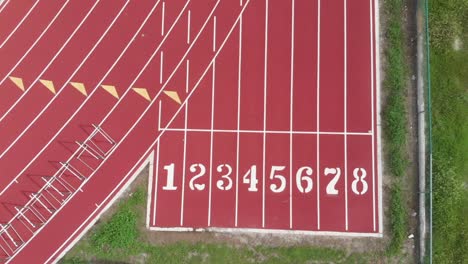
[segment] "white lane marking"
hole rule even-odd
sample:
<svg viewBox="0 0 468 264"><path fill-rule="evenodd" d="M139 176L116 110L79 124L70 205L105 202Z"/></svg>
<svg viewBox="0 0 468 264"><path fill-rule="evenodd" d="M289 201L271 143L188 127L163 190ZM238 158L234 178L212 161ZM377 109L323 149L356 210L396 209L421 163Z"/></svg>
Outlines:
<svg viewBox="0 0 468 264"><path fill-rule="evenodd" d="M30 14L35 8L40 1L38 0L36 0L36 1L26 14L16 26L13 30L7 37L0 45L0 48L4 48L3 47L6 43L18 29L29 16Z"/></svg>
<svg viewBox="0 0 468 264"><path fill-rule="evenodd" d="M162 19L161 24L161 36L165 35L164 34L165 17L165 2L163 2L162 5L162 12L161 21Z"/></svg>
<svg viewBox="0 0 468 264"><path fill-rule="evenodd" d="M190 38L191 24L191 12L189 9L188 13L187 30L187 44L191 43L190 42Z"/></svg>
<svg viewBox="0 0 468 264"><path fill-rule="evenodd" d="M0 86L2 84L26 57L37 44L42 38L62 12L68 4L70 0L67 0L61 8L43 31L35 41L30 47L17 62L13 67L4 77L0 82Z"/></svg>
<svg viewBox="0 0 468 264"><path fill-rule="evenodd" d="M4 113L0 119L0 122L4 120L4 119L13 109L29 92L30 88L32 88L34 84L38 83L37 82L41 77L48 69L59 55L60 55L63 50L81 27L95 8L99 2L101 0L99 0L95 2L95 3L80 23L75 29L56 54L55 55L41 72L31 84L28 88L26 88L24 93L18 98L12 106L10 106L8 110Z"/></svg>
<svg viewBox="0 0 468 264"><path fill-rule="evenodd" d="M186 63L186 85L185 90L187 94L189 90L189 78L190 64L190 60L187 60Z"/></svg>
<svg viewBox="0 0 468 264"><path fill-rule="evenodd" d="M153 213L153 218L152 225L154 226L156 225L157 209L157 205L158 189L159 171L159 167L160 147L160 142L158 142L156 148L156 155L155 174L155 179L154 188L155 192L154 196ZM149 209L148 211L148 216L149 214Z"/></svg>
<svg viewBox="0 0 468 264"><path fill-rule="evenodd" d="M238 91L237 114L237 128L236 135L237 139L236 144L236 194L235 217L235 225L237 228L238 222L238 208L239 202L238 204L239 190L239 167L240 145L240 132L239 134L240 126L240 120L241 98L241 81L242 51L242 15L239 22L239 47L238 70Z"/></svg>
<svg viewBox="0 0 468 264"><path fill-rule="evenodd" d="M183 153L182 166L182 176L181 197L180 218L180 226L183 226L184 220L184 211L185 193L185 189L186 169L186 162L187 142L187 130L185 130L184 133ZM184 125L185 129L187 127L188 119L188 110L189 106L188 101L185 105ZM161 133L164 133L164 128L163 130ZM166 128L168 127L166 124Z"/></svg>
<svg viewBox="0 0 468 264"><path fill-rule="evenodd" d="M168 131L182 131L186 130L189 132L205 132L209 133L212 131L216 133L239 133L264 134L262 133L271 134L284 134L288 135L292 133L294 135L318 135L316 134L325 135L344 135L345 132L331 131L301 131L279 130L245 130L239 129L241 130L233 129L232 130L226 129L207 129L193 128L195 129L189 128L186 129L182 128L172 128L174 127L165 129ZM347 132L346 135L351 136L351 135L356 136L372 136L372 132Z"/></svg>
<svg viewBox="0 0 468 264"><path fill-rule="evenodd" d="M213 47L212 49L214 53L216 50L216 16L214 16L213 23Z"/></svg>
<svg viewBox="0 0 468 264"><path fill-rule="evenodd" d="M345 198L345 230L348 231L348 185L347 181L348 169L348 160L347 153L348 149L347 142L347 0L344 0L344 58L344 114L344 133L345 131L344 138L344 166Z"/></svg>
<svg viewBox="0 0 468 264"><path fill-rule="evenodd" d="M294 91L294 48L295 26L295 0L292 0L291 19L291 47L290 54L291 52L290 67L290 125L289 142L290 146L289 151L290 152L289 159L289 178L290 196L289 198L290 202L289 206L290 208L289 212L290 216L290 224L289 226L292 230L293 226L293 198L292 189L293 157L293 111L293 107L294 99L293 101Z"/></svg>
<svg viewBox="0 0 468 264"><path fill-rule="evenodd" d="M124 10L127 6L131 0L127 0L127 1L120 11L106 30L100 38L75 70L60 89L48 103L42 109L39 113L28 125L15 139L0 155L1 159L22 137L35 123L64 90L64 87L72 80L75 75L88 59L99 45L104 38L113 26ZM10 109L14 107L27 92L27 90L15 103ZM6 116L7 112L6 114L3 116Z"/></svg>
<svg viewBox="0 0 468 264"><path fill-rule="evenodd" d="M57 132L54 136L36 155L23 169L20 173L18 173L12 181L5 187L0 191L0 195L2 195L26 170L45 150L58 136L63 130L71 121L75 117L85 104L92 96L98 89L97 89L117 64L126 52L138 35L140 31L146 23L154 10L158 6L159 2L158 1L148 15L145 20L137 31L134 35L130 40L127 45L116 60L96 86L92 92L86 98L74 113L63 125ZM153 55L156 54L160 47L167 37L167 34L158 47ZM177 19L174 23L174 26L177 21ZM188 1L185 7L188 5Z"/></svg>
<svg viewBox="0 0 468 264"><path fill-rule="evenodd" d="M266 119L267 97L267 66L268 61L267 59L268 51L267 53L268 47L268 8L269 0L266 0L265 11L265 34L264 47L265 45L264 52L264 89L263 120L263 144L262 171L263 175L262 186L262 227L265 227L265 194L266 190L265 186L266 172L265 173L266 167L266 132L265 134L266 128Z"/></svg>
<svg viewBox="0 0 468 264"><path fill-rule="evenodd" d="M6 6L9 4L10 0L5 0L7 1L3 2L3 5L0 10L0 13L2 13ZM2 5L1 3L0 6Z"/></svg>
<svg viewBox="0 0 468 264"><path fill-rule="evenodd" d="M369 1L370 36L370 55L371 59L370 66L371 64L370 70L371 74L371 131L374 132L374 59L373 54L374 50L373 49L373 28L372 5L372 0ZM373 205L372 203L373 211L373 231L376 231L376 221L375 217L376 213L375 206L376 208L375 199L375 155L374 136L373 132L372 141L372 182L373 180L372 189L372 197Z"/></svg>
<svg viewBox="0 0 468 264"><path fill-rule="evenodd" d="M160 84L162 84L163 80L163 69L164 55L163 51L161 51L160 56Z"/></svg>
<svg viewBox="0 0 468 264"><path fill-rule="evenodd" d="M380 74L380 27L379 29L380 21L379 0L373 1L374 7L374 21L375 25L374 29L375 51L375 65L374 63L375 71L375 87L376 91L375 98L373 98L376 109L373 109L374 113L374 118L376 118L376 130L375 136L377 141L376 143L377 161L374 160L374 165L376 161L377 162L376 166L378 182L378 219L379 233L382 234L383 232L383 219L382 196L382 157L381 132L380 99L380 81L381 83Z"/></svg>
<svg viewBox="0 0 468 264"><path fill-rule="evenodd" d="M210 169L209 182L209 186L208 217L208 226L211 226L211 217L212 195L212 189L213 167L213 132L210 132ZM214 100L215 96L215 83L216 69L215 67L216 63L214 62L212 66L212 90L211 111L211 129L215 128L214 127L214 112L215 104Z"/></svg>
<svg viewBox="0 0 468 264"><path fill-rule="evenodd" d="M317 128L316 144L317 149L316 156L317 162L316 166L317 184L317 229L320 230L320 174L321 176L320 169L320 28L321 0L318 0L318 6L317 11L318 9L317 22L317 72L316 76L317 82L316 81L317 96L316 101L317 99L316 120L317 124L316 130Z"/></svg>

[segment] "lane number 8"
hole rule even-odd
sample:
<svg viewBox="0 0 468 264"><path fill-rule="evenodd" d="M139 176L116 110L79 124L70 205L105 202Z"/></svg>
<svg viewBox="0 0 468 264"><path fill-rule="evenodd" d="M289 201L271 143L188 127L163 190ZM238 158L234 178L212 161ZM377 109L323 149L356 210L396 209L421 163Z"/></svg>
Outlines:
<svg viewBox="0 0 468 264"><path fill-rule="evenodd" d="M355 168L353 171L353 175L354 179L351 186L353 192L357 195L363 195L367 192L368 188L368 185L365 179L365 178L367 175L367 173L365 169L361 168ZM362 189L359 193L357 186L357 185L360 181L362 185Z"/></svg>

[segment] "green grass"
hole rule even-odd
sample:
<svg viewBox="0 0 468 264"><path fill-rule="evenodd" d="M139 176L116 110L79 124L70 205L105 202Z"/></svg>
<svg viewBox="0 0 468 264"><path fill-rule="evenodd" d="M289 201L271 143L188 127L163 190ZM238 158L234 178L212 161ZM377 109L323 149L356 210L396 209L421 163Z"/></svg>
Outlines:
<svg viewBox="0 0 468 264"><path fill-rule="evenodd" d="M466 26L468 22L468 0L450 1L432 0L429 7L431 38L431 65L433 137L433 192L434 202L433 207L434 263L465 263L468 258L468 222L467 217L468 193L467 189L468 177L468 50L468 34ZM459 38L463 44L462 49L457 51L453 49L454 38Z"/></svg>
<svg viewBox="0 0 468 264"><path fill-rule="evenodd" d="M389 173L395 177L391 186L389 215L390 221L390 233L391 239L387 251L387 255L398 255L401 251L407 230L407 217L404 198L402 191L402 182L400 178L404 175L408 165L408 159L406 150L407 140L407 119L406 102L407 90L406 86L407 74L407 62L405 58L405 48L404 50L405 38L403 32L402 17L404 0L387 0L384 5L386 12L387 21L386 36L387 46L385 56L387 63L385 66L385 73L386 77L383 84L387 102L384 106L383 117L383 128L387 166Z"/></svg>
<svg viewBox="0 0 468 264"><path fill-rule="evenodd" d="M182 242L164 245L152 245L142 240L137 225L143 221L143 214L137 208L145 208L145 188L140 188L130 197L120 202L116 213L109 219L100 223L93 229L88 237L79 242L72 251L67 254L61 263L75 264L88 263L92 261L109 262L116 261L131 263L144 259L144 263L162 263L166 264L175 263L266 263L372 263L377 260L378 256L369 253L349 254L343 250L327 248L310 247L306 246L298 247L275 247L257 246L253 247L208 243L194 243Z"/></svg>

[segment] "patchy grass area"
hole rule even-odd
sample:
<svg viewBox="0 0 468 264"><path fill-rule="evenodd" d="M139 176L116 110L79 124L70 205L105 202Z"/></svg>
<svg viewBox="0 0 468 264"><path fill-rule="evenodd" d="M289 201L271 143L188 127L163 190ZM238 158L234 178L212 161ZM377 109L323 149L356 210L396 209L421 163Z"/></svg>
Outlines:
<svg viewBox="0 0 468 264"><path fill-rule="evenodd" d="M327 248L316 248L308 246L294 247L278 247L235 245L208 243L197 243L181 242L164 245L152 245L143 241L137 225L144 216L139 208L145 205L146 193L145 188L141 187L135 191L131 197L121 201L115 214L107 220L100 223L70 252L64 258L60 263L71 263L110 262L115 261L129 263L239 263L363 263L373 263L380 258L371 254L350 254L343 250Z"/></svg>
<svg viewBox="0 0 468 264"><path fill-rule="evenodd" d="M387 62L385 66L385 79L383 84L386 95L387 101L383 111L383 129L385 145L385 158L387 162L387 168L390 174L394 176L389 194L390 198L389 218L391 239L387 252L390 255L396 255L401 252L405 239L408 228L407 211L405 204L404 196L401 190L403 182L401 179L405 173L408 166L407 141L407 126L408 120L406 106L408 69L407 68L408 63L405 58L405 39L403 31L403 22L402 17L404 0L388 0L384 2L384 7L387 26L385 33L386 45L385 58Z"/></svg>
<svg viewBox="0 0 468 264"><path fill-rule="evenodd" d="M431 37L431 62L432 98L433 142L433 192L434 202L433 207L434 263L466 263L468 256L468 156L468 38L468 0L451 1L439 0L429 1L429 17Z"/></svg>

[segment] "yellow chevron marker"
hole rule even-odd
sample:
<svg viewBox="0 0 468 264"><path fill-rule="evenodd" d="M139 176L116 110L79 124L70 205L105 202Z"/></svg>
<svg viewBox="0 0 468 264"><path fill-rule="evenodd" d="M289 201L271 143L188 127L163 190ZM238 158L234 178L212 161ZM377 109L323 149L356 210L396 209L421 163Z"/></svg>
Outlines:
<svg viewBox="0 0 468 264"><path fill-rule="evenodd" d="M41 83L53 93L55 94L56 93L53 82L49 80L40 80Z"/></svg>
<svg viewBox="0 0 468 264"><path fill-rule="evenodd" d="M25 91L25 90L22 78L20 78L11 76L9 77L12 82L20 89L23 91Z"/></svg>
<svg viewBox="0 0 468 264"><path fill-rule="evenodd" d="M101 85L103 89L104 89L108 92L113 96L118 99L119 99L119 96L117 91L115 87L116 86L108 85Z"/></svg>
<svg viewBox="0 0 468 264"><path fill-rule="evenodd" d="M151 99L148 93L147 89L143 88L132 88L133 90L144 98L149 101L151 101Z"/></svg>
<svg viewBox="0 0 468 264"><path fill-rule="evenodd" d="M85 96L87 96L87 92L85 87L83 83L75 82L70 82L71 85L81 93Z"/></svg>
<svg viewBox="0 0 468 264"><path fill-rule="evenodd" d="M164 91L164 93L179 104L181 104L181 101L179 97L177 92L175 91Z"/></svg>

